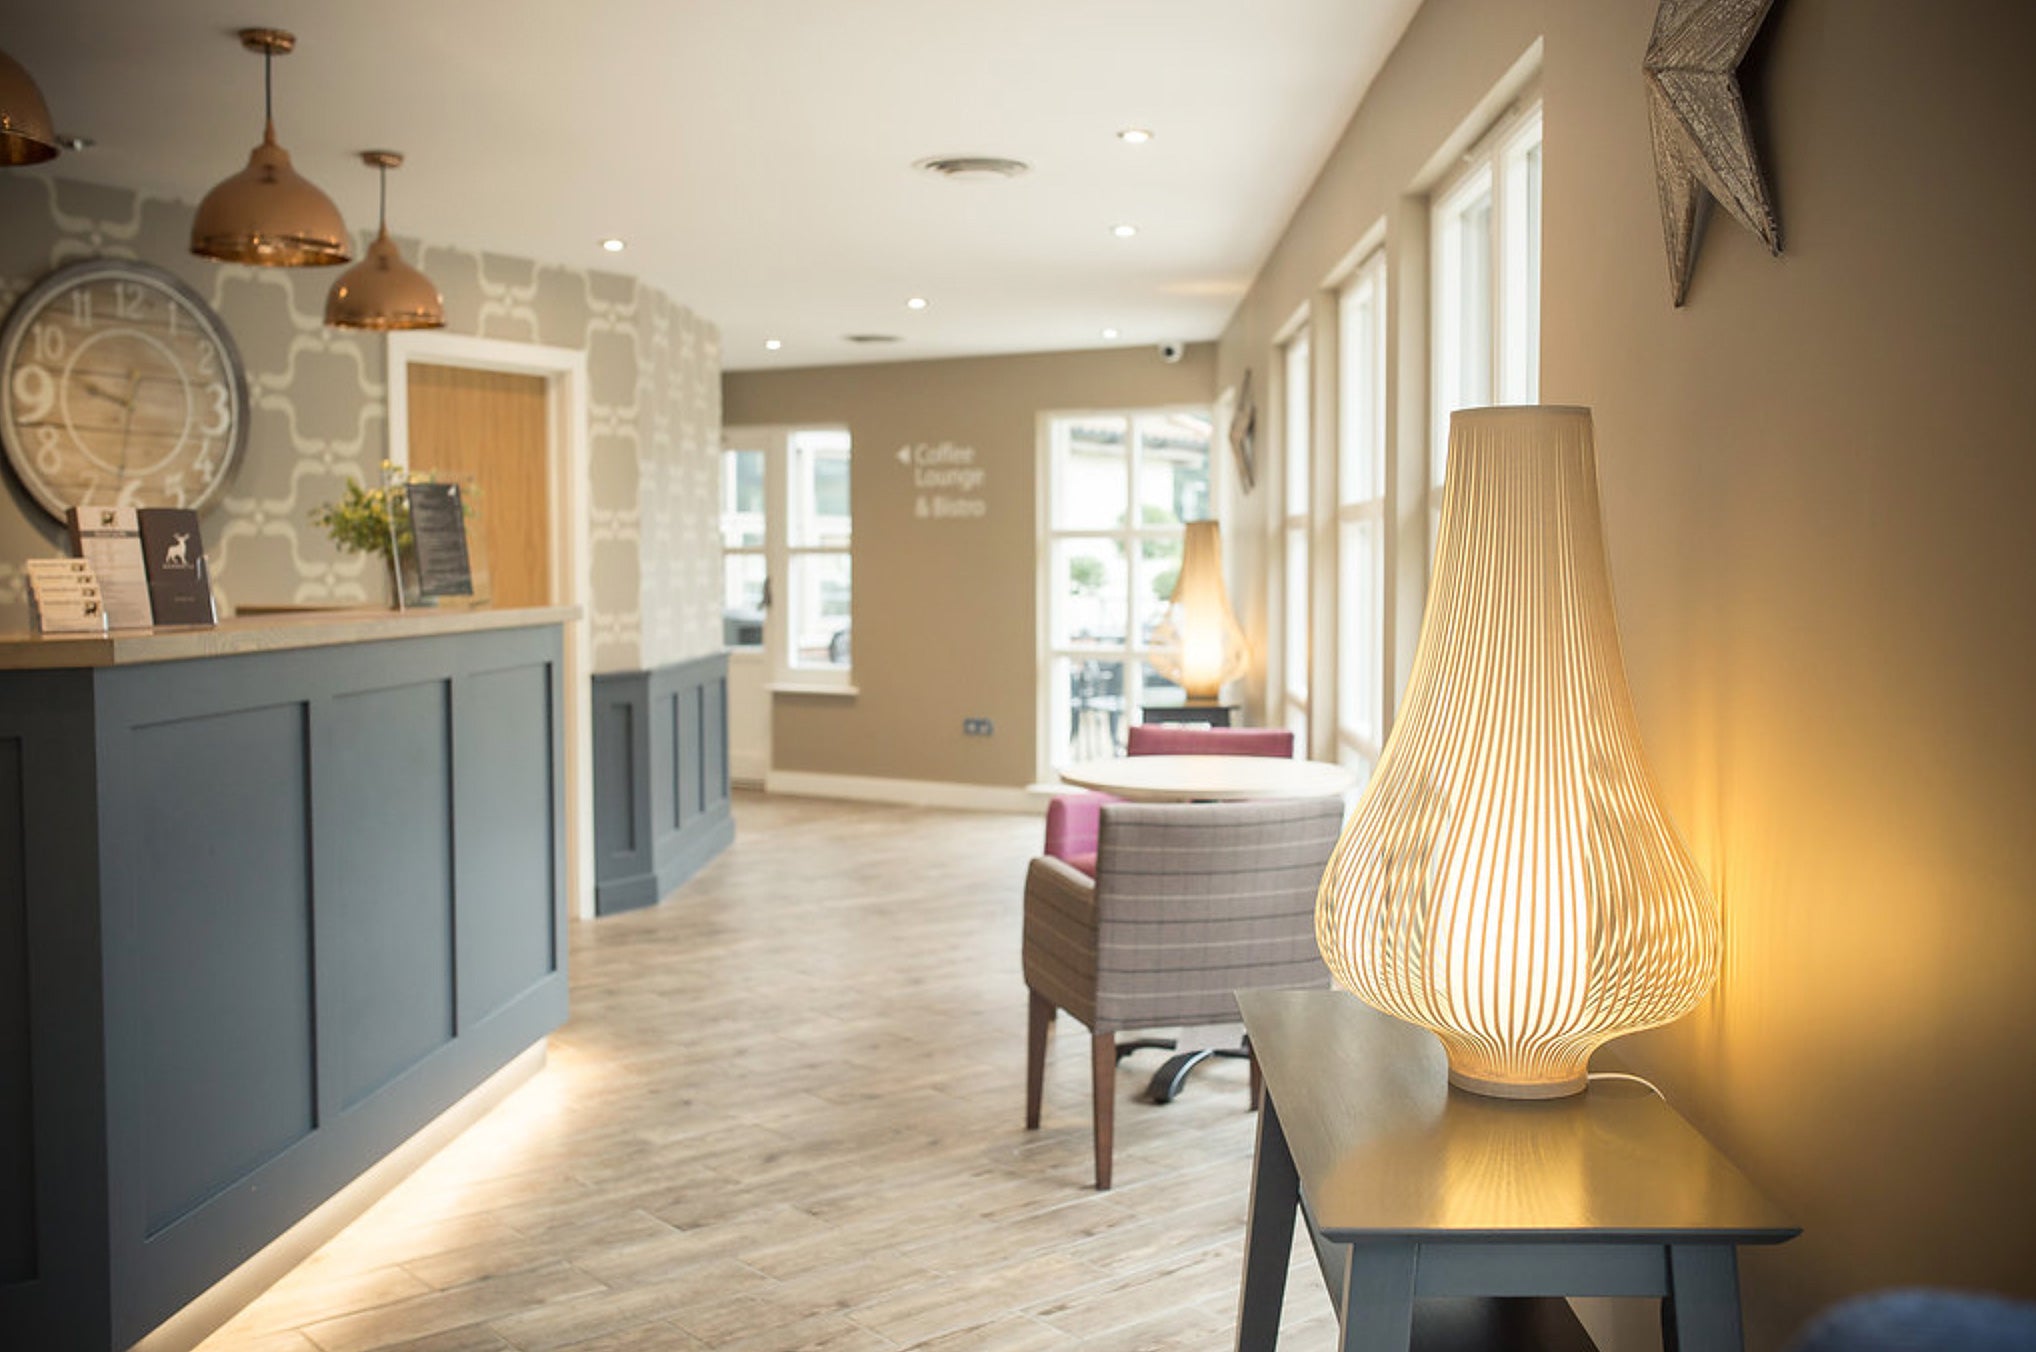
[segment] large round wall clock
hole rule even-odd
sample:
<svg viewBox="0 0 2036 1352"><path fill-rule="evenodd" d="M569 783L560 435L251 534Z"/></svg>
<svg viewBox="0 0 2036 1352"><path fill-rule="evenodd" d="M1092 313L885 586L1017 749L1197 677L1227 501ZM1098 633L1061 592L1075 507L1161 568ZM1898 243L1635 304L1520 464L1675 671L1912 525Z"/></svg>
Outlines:
<svg viewBox="0 0 2036 1352"><path fill-rule="evenodd" d="M42 507L61 519L77 504L203 508L218 495L239 463L247 437L247 384L237 349L221 320L196 293L162 269L121 259L95 259L67 265L44 278L25 294L0 327L0 441L24 488Z"/></svg>

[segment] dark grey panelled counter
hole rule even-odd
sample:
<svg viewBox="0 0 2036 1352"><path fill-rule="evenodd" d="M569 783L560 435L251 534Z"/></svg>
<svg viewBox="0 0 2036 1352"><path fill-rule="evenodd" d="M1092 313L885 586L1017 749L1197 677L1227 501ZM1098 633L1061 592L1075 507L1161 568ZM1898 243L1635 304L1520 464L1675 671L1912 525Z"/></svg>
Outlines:
<svg viewBox="0 0 2036 1352"><path fill-rule="evenodd" d="M655 904L704 866L734 839L734 825L728 771L727 653L718 653L654 669L600 674L593 679L592 721L597 914L605 915Z"/></svg>
<svg viewBox="0 0 2036 1352"><path fill-rule="evenodd" d="M234 620L218 628L115 639L0 640L0 1346L125 1349L562 1022L566 1009L561 623L570 610Z"/></svg>

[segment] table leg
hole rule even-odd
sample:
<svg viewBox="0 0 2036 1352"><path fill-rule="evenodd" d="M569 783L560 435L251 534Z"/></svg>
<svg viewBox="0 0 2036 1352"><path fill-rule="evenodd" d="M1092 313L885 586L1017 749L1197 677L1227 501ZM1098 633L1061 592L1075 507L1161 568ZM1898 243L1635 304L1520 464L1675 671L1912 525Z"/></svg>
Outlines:
<svg viewBox="0 0 2036 1352"><path fill-rule="evenodd" d="M1291 1256L1295 1218L1300 1199L1298 1175L1272 1097L1266 1095L1260 1116L1251 1196L1248 1216L1243 1277L1235 1347L1238 1352L1271 1352L1277 1345L1286 1279Z"/></svg>
<svg viewBox="0 0 2036 1352"><path fill-rule="evenodd" d="M1736 1266L1736 1248L1728 1244L1682 1244L1668 1247L1669 1293L1662 1303L1663 1345L1666 1352L1743 1352L1743 1336Z"/></svg>
<svg viewBox="0 0 2036 1352"><path fill-rule="evenodd" d="M1411 1345L1417 1247L1410 1243L1363 1243L1347 1246L1341 1306L1339 1352L1409 1352Z"/></svg>

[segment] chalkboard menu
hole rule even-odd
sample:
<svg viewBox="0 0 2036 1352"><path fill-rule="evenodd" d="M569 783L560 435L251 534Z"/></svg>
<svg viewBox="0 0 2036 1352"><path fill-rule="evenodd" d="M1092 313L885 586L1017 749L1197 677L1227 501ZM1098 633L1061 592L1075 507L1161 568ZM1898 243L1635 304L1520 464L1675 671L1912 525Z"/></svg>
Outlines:
<svg viewBox="0 0 2036 1352"><path fill-rule="evenodd" d="M421 597L471 596L474 590L466 529L465 508L458 484L412 483L407 489L417 593Z"/></svg>

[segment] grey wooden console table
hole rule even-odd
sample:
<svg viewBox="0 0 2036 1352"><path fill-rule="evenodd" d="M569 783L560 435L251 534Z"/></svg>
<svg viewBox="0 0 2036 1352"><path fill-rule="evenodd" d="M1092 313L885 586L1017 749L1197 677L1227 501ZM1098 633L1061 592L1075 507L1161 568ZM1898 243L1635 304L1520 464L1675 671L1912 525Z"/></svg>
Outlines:
<svg viewBox="0 0 2036 1352"><path fill-rule="evenodd" d="M1773 1204L1669 1106L1640 1085L1608 1080L1573 1098L1536 1102L1500 1101L1450 1089L1440 1043L1427 1032L1379 1014L1343 992L1254 990L1237 997L1265 1079L1236 1344L1240 1352L1275 1348L1297 1208L1308 1226L1339 1318L1343 1352L1406 1352L1412 1343L1417 1300L1432 1297L1636 1296L1661 1298L1665 1345L1672 1352L1738 1352L1742 1345L1736 1262L1737 1245L1780 1243L1799 1233Z"/></svg>

